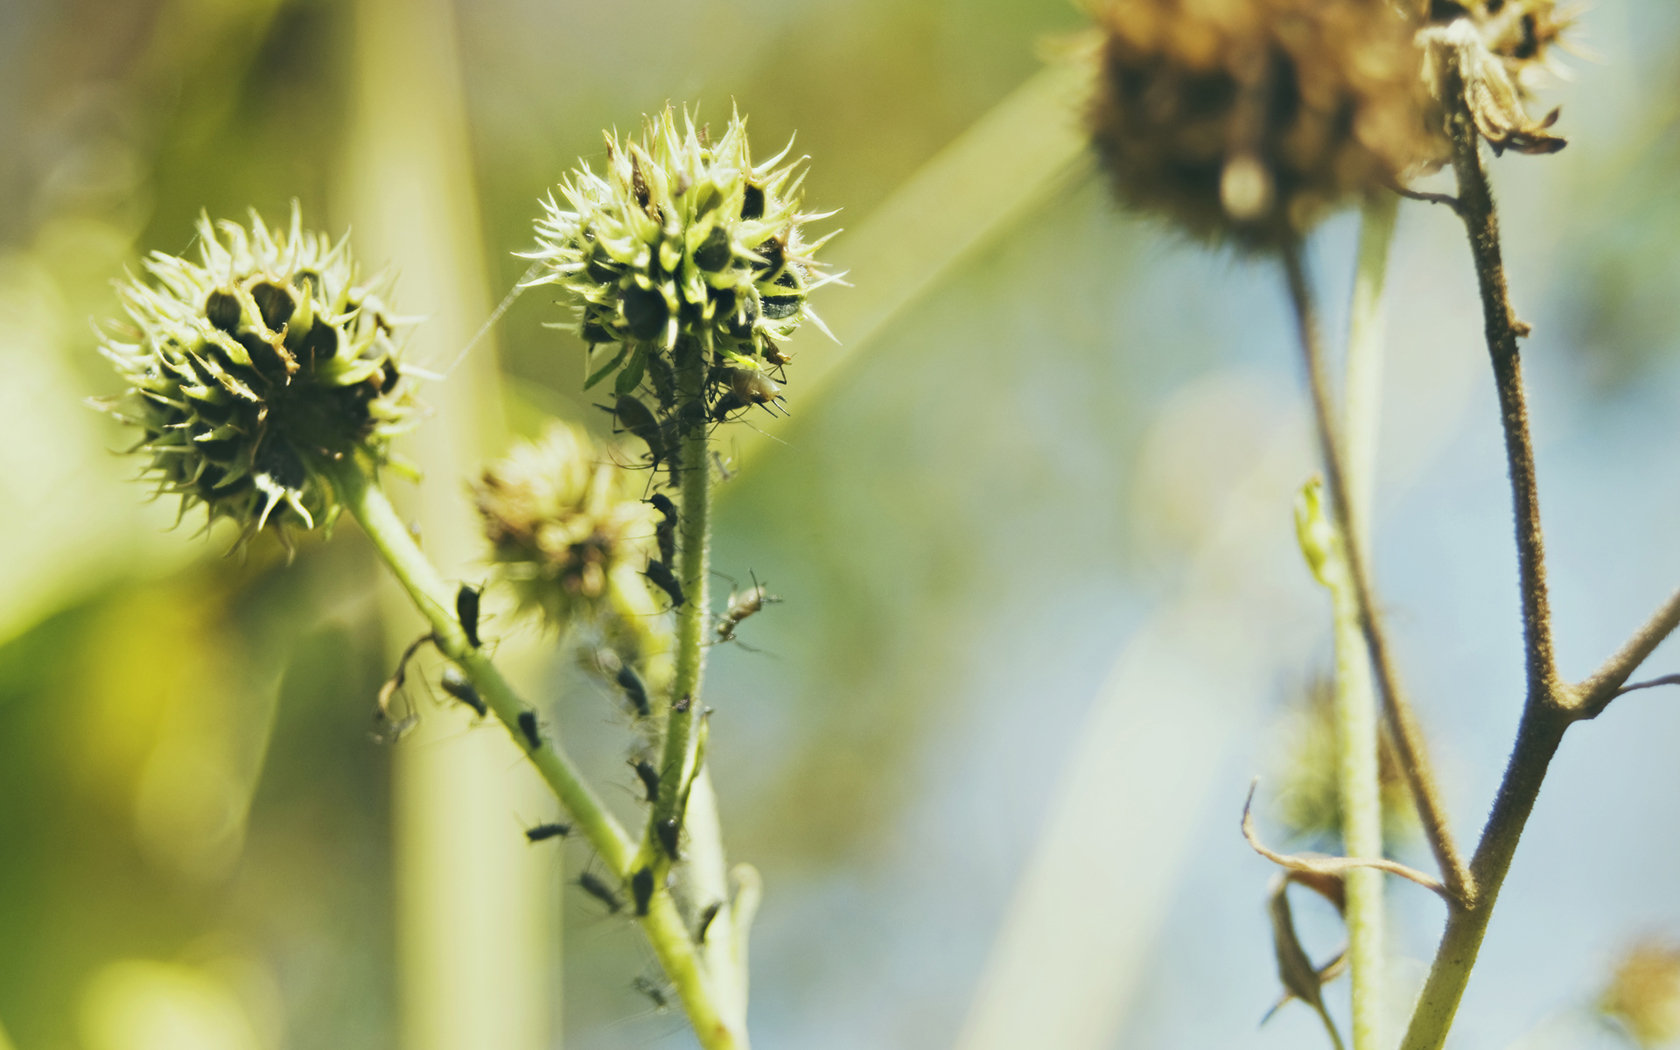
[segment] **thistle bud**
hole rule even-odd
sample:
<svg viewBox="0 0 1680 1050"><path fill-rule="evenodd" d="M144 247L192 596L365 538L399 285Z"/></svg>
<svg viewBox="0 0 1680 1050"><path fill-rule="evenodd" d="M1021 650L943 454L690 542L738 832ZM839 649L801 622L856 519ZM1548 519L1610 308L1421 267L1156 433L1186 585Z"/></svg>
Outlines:
<svg viewBox="0 0 1680 1050"><path fill-rule="evenodd" d="M1130 206L1164 213L1194 235L1256 249L1276 246L1303 233L1324 211L1363 192L1398 185L1406 172L1438 152L1426 131L1418 57L1407 21L1387 2L1368 0L1108 0L1099 15L1103 31L1097 92L1090 114L1093 141L1121 199Z"/></svg>
<svg viewBox="0 0 1680 1050"><path fill-rule="evenodd" d="M592 384L616 372L619 396L635 394L647 376L649 397L668 413L674 395L669 378L674 360L697 346L710 363L753 370L786 362L776 344L809 320L821 325L806 303L809 292L829 280L812 257L822 242L806 243L803 226L824 216L801 212L802 159L784 163L788 150L759 165L752 161L744 120L736 113L716 141L669 107L645 121L641 140L606 136L606 166L599 175L585 165L568 176L543 204L544 214L537 224L538 248L525 256L539 261L542 273L530 283L559 285L570 295L582 339L611 357L589 377Z"/></svg>
<svg viewBox="0 0 1680 1050"><path fill-rule="evenodd" d="M658 512L640 498L641 481L632 473L617 466L580 431L557 423L538 442L518 445L506 458L488 467L474 492L494 558L517 590L522 604L540 609L551 623L562 628L580 620L610 626L615 619L650 618L657 609L642 575L648 564L658 522Z"/></svg>
<svg viewBox="0 0 1680 1050"><path fill-rule="evenodd" d="M356 455L370 470L386 460L387 441L410 421L414 408L392 336L396 324L373 287L362 284L345 242L304 231L295 205L288 230L272 232L253 211L250 228L202 217L198 225L199 262L155 251L144 263L144 273L118 284L128 319L102 332L101 349L130 388L125 396L103 405L143 433L131 450L149 457L144 472L157 478L159 492L179 495L182 513L201 502L210 522L227 517L242 526L241 545L271 522L288 543L290 531L329 523L340 508L332 486L317 473L317 464Z"/></svg>

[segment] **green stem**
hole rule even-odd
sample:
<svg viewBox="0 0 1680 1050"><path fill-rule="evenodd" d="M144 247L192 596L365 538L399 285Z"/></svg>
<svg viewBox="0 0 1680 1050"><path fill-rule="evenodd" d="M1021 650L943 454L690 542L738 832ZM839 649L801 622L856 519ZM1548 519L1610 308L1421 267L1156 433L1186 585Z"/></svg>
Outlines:
<svg viewBox="0 0 1680 1050"><path fill-rule="evenodd" d="M1383 855L1382 812L1378 765L1378 717L1370 662L1365 646L1357 595L1347 583L1352 577L1343 564L1338 585L1331 588L1334 619L1336 740L1345 855L1368 860ZM1385 193L1369 202L1364 210L1349 334L1345 410L1349 499L1362 545L1368 547L1380 404L1382 353L1381 301L1399 198ZM1381 872L1357 868L1346 875L1346 920L1349 942L1353 1050L1378 1050L1382 1047L1384 907Z"/></svg>
<svg viewBox="0 0 1680 1050"><path fill-rule="evenodd" d="M746 980L732 963L736 955L725 862L715 799L701 749L705 711L701 698L708 624L710 568L709 561L712 477L705 397L710 361L697 342L680 341L676 355L677 399L673 416L681 422L679 457L681 476L676 572L685 600L676 610L675 663L666 714L659 793L650 812L637 861L656 871L656 884L663 886L672 864L659 842L658 829L675 820L689 846L681 876L688 896L700 908L719 905L702 947L716 1002L730 1023L720 1028L733 1041L727 1045L746 1048Z"/></svg>
<svg viewBox="0 0 1680 1050"><path fill-rule="evenodd" d="M533 714L482 648L472 647L454 612L455 594L424 555L379 486L350 456L337 461L316 464L431 627L433 640L440 653L460 667L484 701L562 803L577 829L621 882L628 878L635 844L584 781L574 763L562 750L556 728L544 727L537 747L531 747L520 724L521 716ZM674 986L704 1050L743 1050L745 1044L722 1017L704 976L688 928L668 892L654 892L640 924Z"/></svg>
<svg viewBox="0 0 1680 1050"><path fill-rule="evenodd" d="M676 653L661 765L661 787L650 818L650 826L679 816L678 807L695 772L697 725L703 713L699 697L705 661L704 637L709 599L709 550L711 499L711 469L705 411L706 357L696 345L678 359L678 420L697 407L699 419L684 426L680 441L681 491L677 573L685 601L676 611Z"/></svg>
<svg viewBox="0 0 1680 1050"><path fill-rule="evenodd" d="M1551 760L1571 720L1569 716L1545 705L1530 705L1525 709L1514 749L1471 867L1479 890L1471 904L1451 905L1445 931L1401 1046L1403 1050L1436 1050L1443 1046L1474 965L1505 876Z"/></svg>
<svg viewBox="0 0 1680 1050"><path fill-rule="evenodd" d="M1354 509L1350 503L1339 431L1332 407L1313 299L1297 242L1283 247L1282 260L1298 324L1300 340L1319 443L1328 484L1335 526L1342 538L1350 585L1356 600L1363 635L1395 749L1408 782L1424 830L1442 873L1442 880L1453 899L1466 900L1473 892L1470 876L1453 839L1423 745L1421 733L1394 668L1373 593Z"/></svg>

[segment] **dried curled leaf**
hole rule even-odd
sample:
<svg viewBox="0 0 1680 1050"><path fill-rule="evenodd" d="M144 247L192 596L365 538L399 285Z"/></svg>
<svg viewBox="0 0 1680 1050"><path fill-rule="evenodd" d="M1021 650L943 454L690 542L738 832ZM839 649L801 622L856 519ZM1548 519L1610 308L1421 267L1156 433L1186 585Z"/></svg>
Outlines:
<svg viewBox="0 0 1680 1050"><path fill-rule="evenodd" d="M1425 79L1443 104L1453 107L1461 102L1482 137L1486 139L1497 154L1509 149L1528 154L1550 154L1565 147L1567 140L1547 132L1560 115L1556 107L1540 119L1530 117L1502 59L1490 50L1471 19L1461 18L1446 25L1427 28L1419 33L1419 42L1424 47Z"/></svg>

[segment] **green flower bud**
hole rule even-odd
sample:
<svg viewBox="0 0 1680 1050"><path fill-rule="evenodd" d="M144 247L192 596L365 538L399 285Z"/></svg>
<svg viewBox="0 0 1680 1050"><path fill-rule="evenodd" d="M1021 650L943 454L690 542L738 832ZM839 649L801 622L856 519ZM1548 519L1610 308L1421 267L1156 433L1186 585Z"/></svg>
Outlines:
<svg viewBox="0 0 1680 1050"><path fill-rule="evenodd" d="M538 608L551 623L562 629L579 622L599 625L632 660L651 646L642 636L659 610L645 577L661 515L640 498L641 479L613 463L611 453L596 449L583 431L556 423L538 442L519 445L504 459L487 468L474 493L495 558L518 593L522 605Z"/></svg>
<svg viewBox="0 0 1680 1050"><path fill-rule="evenodd" d="M672 355L696 345L718 366L756 372L786 364L778 345L808 319L822 326L807 304L808 292L836 277L822 274L812 255L823 241L806 244L801 227L825 216L801 212L802 159L782 164L789 150L760 165L752 163L744 120L735 113L718 141L669 107L645 121L641 141L608 135L606 169L598 175L586 165L570 174L543 203L544 215L537 222L538 249L524 256L539 261L542 272L530 284L557 284L569 293L581 337L611 358L590 376L588 386L618 372L618 394L633 395L646 379L651 397L666 411L672 406ZM711 380L715 391L729 387L728 377Z"/></svg>
<svg viewBox="0 0 1680 1050"><path fill-rule="evenodd" d="M159 493L180 495L182 515L197 503L207 506L207 524L226 517L242 526L241 544L272 522L286 542L290 530L328 524L340 509L335 493L314 464L356 455L371 469L384 462L389 438L409 424L414 409L392 337L396 322L378 296L378 286L362 284L344 241L333 244L323 235L305 232L295 205L288 231L270 230L253 211L250 228L202 217L197 226L200 262L155 251L144 263L145 274L118 283L129 321L113 323L101 336L101 350L130 387L126 395L103 406L143 432L131 450L149 457L144 472L157 478Z"/></svg>

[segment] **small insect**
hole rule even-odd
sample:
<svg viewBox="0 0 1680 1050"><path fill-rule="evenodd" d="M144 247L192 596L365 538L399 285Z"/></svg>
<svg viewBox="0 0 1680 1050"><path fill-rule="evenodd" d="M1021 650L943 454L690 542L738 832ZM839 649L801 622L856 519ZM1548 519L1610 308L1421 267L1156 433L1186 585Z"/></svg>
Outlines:
<svg viewBox="0 0 1680 1050"><path fill-rule="evenodd" d="M729 420L731 413L749 407L748 403L743 400L734 391L726 391L713 403L710 414L713 422L721 423Z"/></svg>
<svg viewBox="0 0 1680 1050"><path fill-rule="evenodd" d="M692 695L686 694L672 702L671 706L673 711L680 713L684 713L688 711L692 703Z"/></svg>
<svg viewBox="0 0 1680 1050"><path fill-rule="evenodd" d="M680 849L681 823L677 818L671 817L659 822L655 827L655 834L664 852L673 860L681 860Z"/></svg>
<svg viewBox="0 0 1680 1050"><path fill-rule="evenodd" d="M616 914L622 910L622 903L610 886L600 877L589 871L584 871L578 877L577 882L580 888L603 904L610 913Z"/></svg>
<svg viewBox="0 0 1680 1050"><path fill-rule="evenodd" d="M558 837L563 838L569 835L572 826L563 823L554 822L537 825L526 829L524 833L529 843L534 843Z"/></svg>
<svg viewBox="0 0 1680 1050"><path fill-rule="evenodd" d="M720 912L722 905L722 901L715 901L707 906L701 913L699 919L695 937L696 943L704 944L709 927Z"/></svg>
<svg viewBox="0 0 1680 1050"><path fill-rule="evenodd" d="M675 532L678 519L676 508L672 501L662 493L655 493L645 501L649 503L662 515L662 520L656 527L656 539L661 561L668 565L675 561Z"/></svg>
<svg viewBox="0 0 1680 1050"><path fill-rule="evenodd" d="M528 709L520 712L517 721L519 728L526 740L529 750L537 750L541 745L541 737L536 712Z"/></svg>
<svg viewBox="0 0 1680 1050"><path fill-rule="evenodd" d="M616 682L631 704L638 717L646 718L650 712L650 703L645 684L634 668L626 663L621 665L615 677Z"/></svg>
<svg viewBox="0 0 1680 1050"><path fill-rule="evenodd" d="M724 614L716 626L716 640L721 643L734 640L736 629L742 621L760 611L765 605L780 602L780 597L767 593L763 585L753 577L753 586L745 592L731 594Z"/></svg>
<svg viewBox="0 0 1680 1050"><path fill-rule="evenodd" d="M655 1009L662 1012L669 1008L669 1000L665 991L654 981L644 976L638 976L632 982L632 988L649 999L653 1004Z"/></svg>
<svg viewBox="0 0 1680 1050"><path fill-rule="evenodd" d="M745 403L762 405L779 399L781 391L779 385L762 372L752 368L738 368L725 368L723 378L729 383L731 392Z"/></svg>
<svg viewBox="0 0 1680 1050"><path fill-rule="evenodd" d="M473 710L477 716L484 717L487 712L487 706L475 688L458 668L451 666L444 669L440 678L440 686L447 693Z"/></svg>
<svg viewBox="0 0 1680 1050"><path fill-rule="evenodd" d="M631 890L635 905L635 914L639 916L647 916L649 903L654 889L654 873L650 867L644 867L633 874L630 881Z"/></svg>
<svg viewBox="0 0 1680 1050"><path fill-rule="evenodd" d="M463 583L457 592L456 607L459 620L470 646L476 649L482 645L478 633L478 625L481 590Z"/></svg>
<svg viewBox="0 0 1680 1050"><path fill-rule="evenodd" d="M675 452L675 443L669 440L666 430L658 421L651 410L639 398L629 395L623 395L616 398L613 406L607 409L616 419L620 427L641 440L648 446L653 469L657 471L661 463L672 457Z"/></svg>
<svg viewBox="0 0 1680 1050"><path fill-rule="evenodd" d="M418 638L407 646L399 658L396 671L380 688L377 694L375 720L379 725L390 727L385 731L375 730L375 738L383 742L396 742L416 724L418 717L409 703L408 713L400 718L394 717L393 701L406 682L407 665L419 649L434 638L430 633Z"/></svg>
<svg viewBox="0 0 1680 1050"><path fill-rule="evenodd" d="M651 202L651 193L637 156L632 151L632 190L637 203L644 209L648 209Z"/></svg>
<svg viewBox="0 0 1680 1050"><path fill-rule="evenodd" d="M644 759L635 759L632 763L636 773L642 782L647 794L646 801L651 803L657 798L660 784L660 774L651 763Z"/></svg>
<svg viewBox="0 0 1680 1050"><path fill-rule="evenodd" d="M650 353L646 360L646 371L655 395L663 409L669 410L675 405L676 391L674 370L666 355L659 353Z"/></svg>
<svg viewBox="0 0 1680 1050"><path fill-rule="evenodd" d="M685 598L682 586L666 563L659 560L650 560L644 575L654 584L664 590L671 599L674 607L680 607L684 604Z"/></svg>

